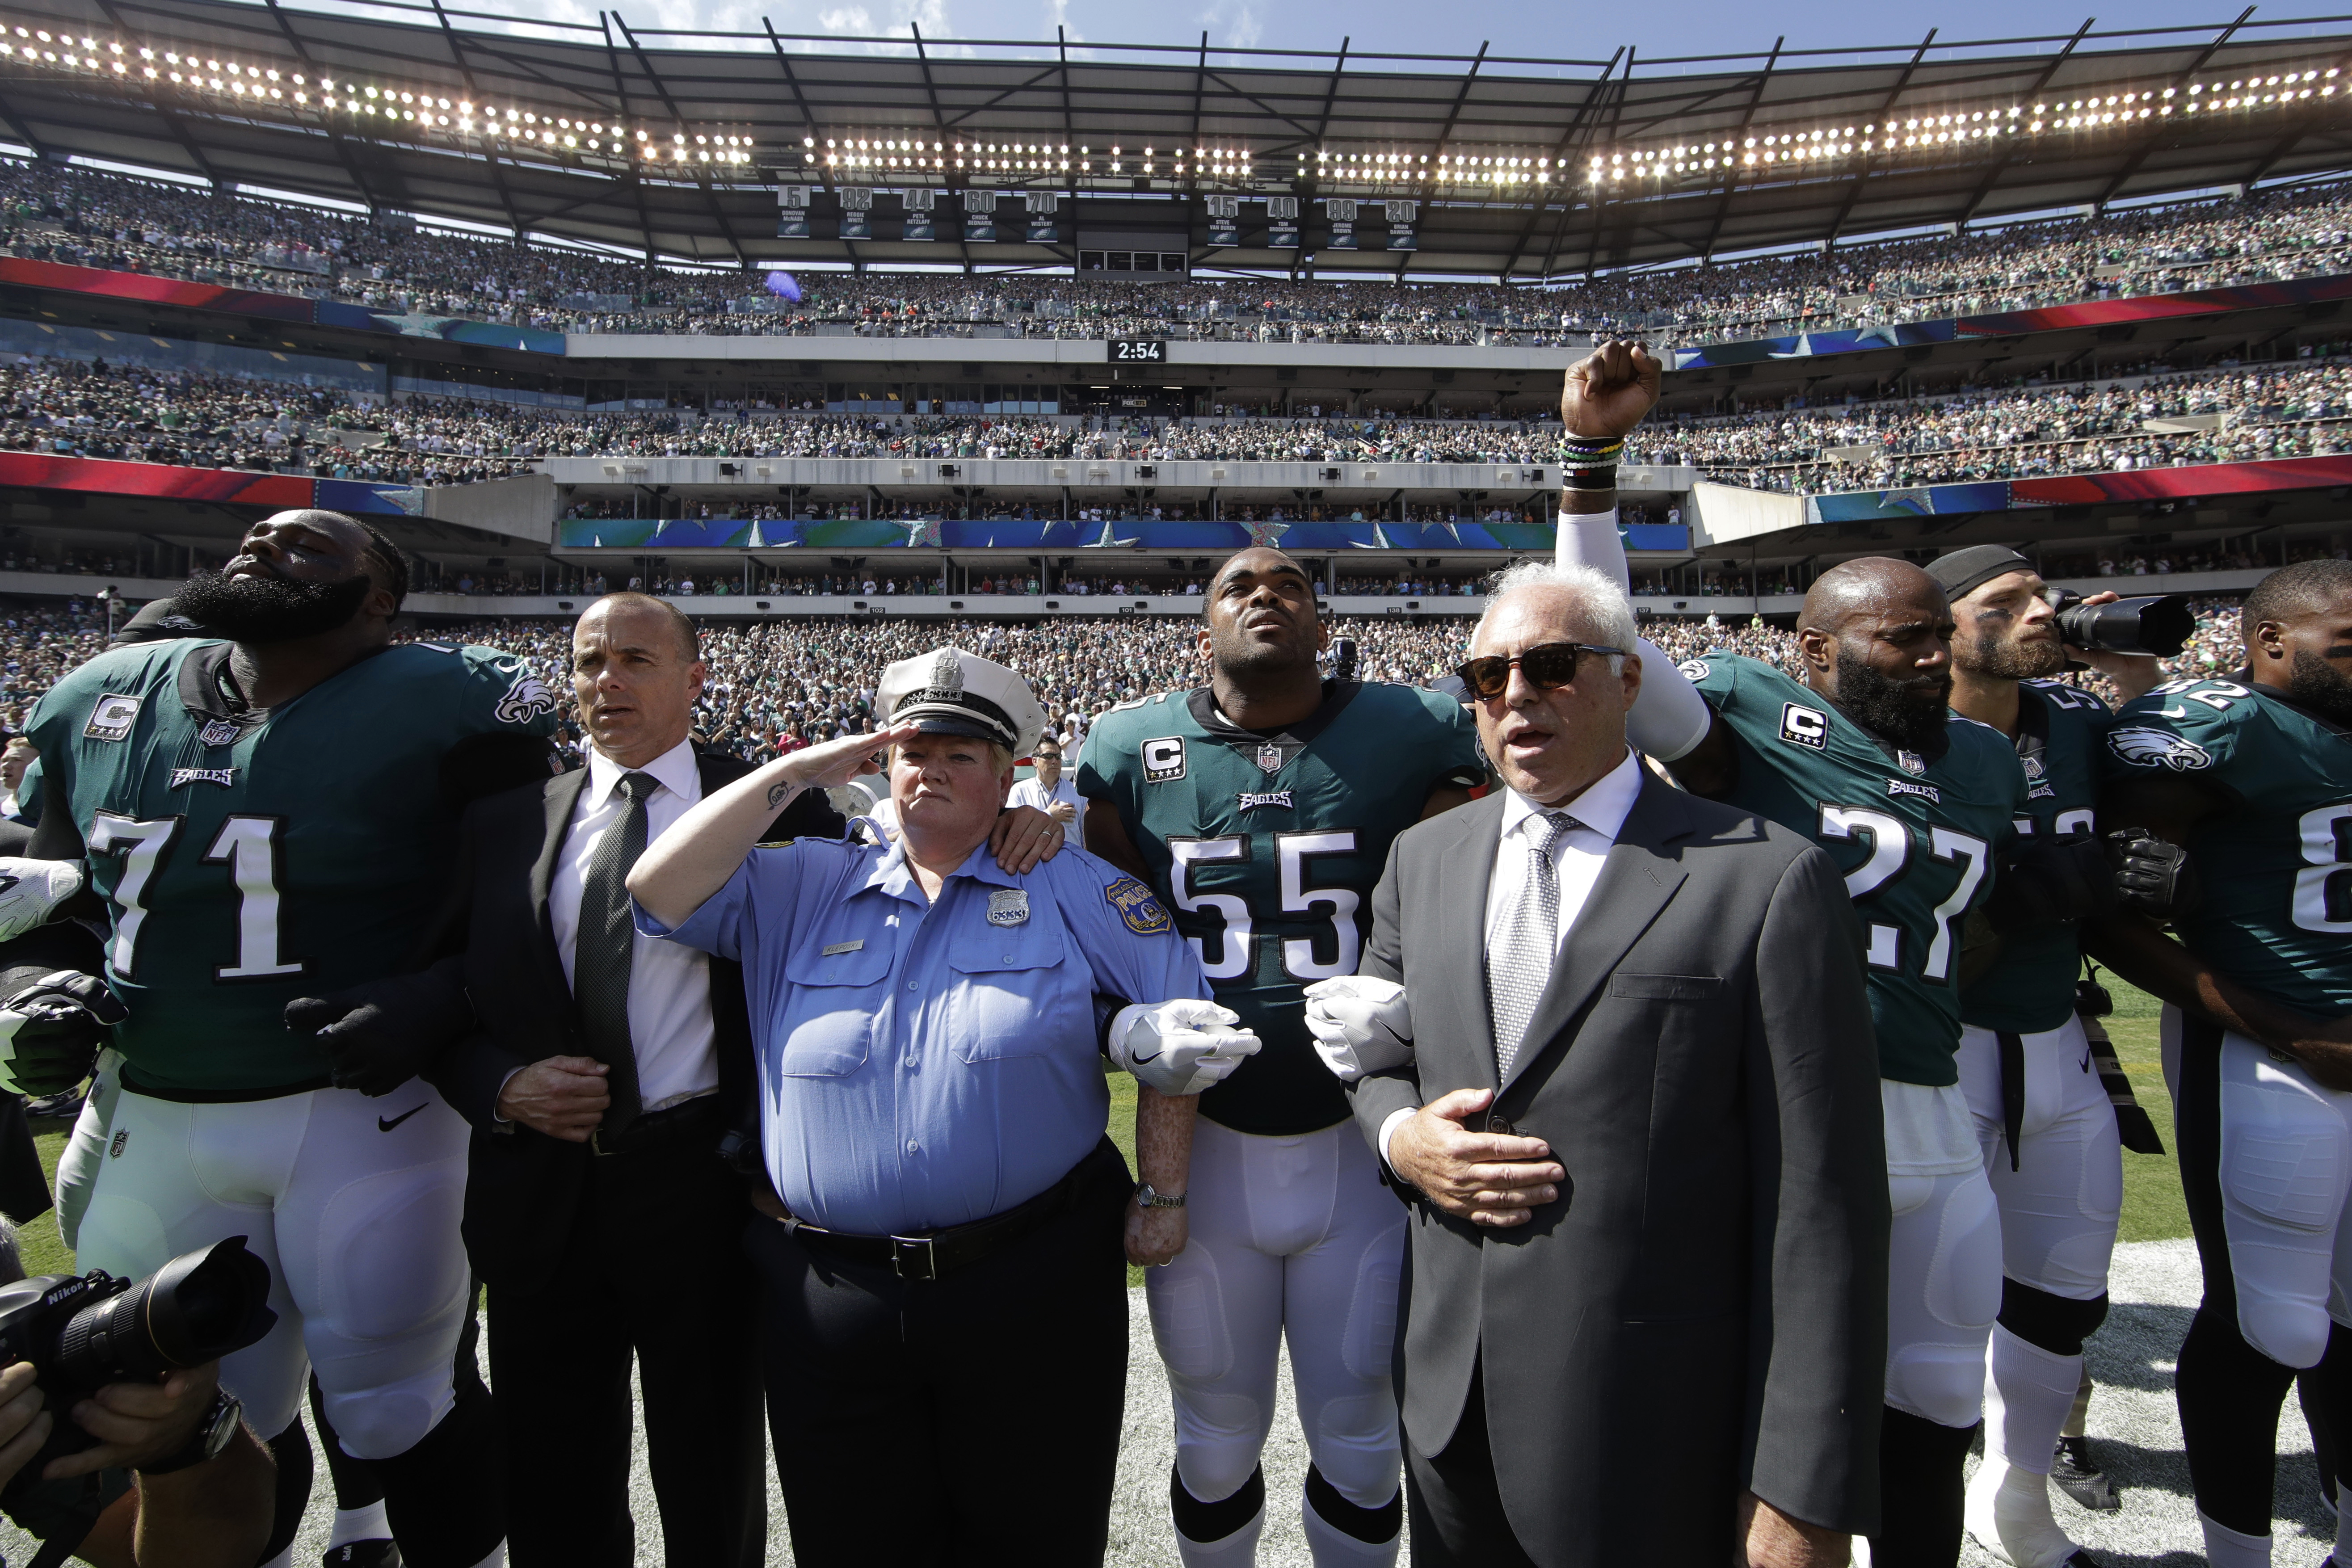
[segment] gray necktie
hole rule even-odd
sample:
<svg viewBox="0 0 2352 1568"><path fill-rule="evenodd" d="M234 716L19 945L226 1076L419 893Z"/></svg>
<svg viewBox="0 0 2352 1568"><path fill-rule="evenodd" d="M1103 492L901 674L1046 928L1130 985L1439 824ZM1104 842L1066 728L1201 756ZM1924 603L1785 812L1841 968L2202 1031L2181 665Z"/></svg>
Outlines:
<svg viewBox="0 0 2352 1568"><path fill-rule="evenodd" d="M648 773L626 773L615 787L628 804L600 837L583 878L579 924L575 939L573 994L588 1053L607 1065L610 1104L601 1124L600 1132L615 1134L635 1119L641 1108L635 1058L628 1020L634 926L625 879L647 843L646 799L660 784Z"/></svg>
<svg viewBox="0 0 2352 1568"><path fill-rule="evenodd" d="M1519 901L1507 912L1503 928L1488 952L1488 985L1499 1082L1507 1079L1538 1003L1549 980L1557 955L1560 894L1553 853L1562 837L1580 824L1566 812L1545 812L1540 815L1549 830L1533 848Z"/></svg>

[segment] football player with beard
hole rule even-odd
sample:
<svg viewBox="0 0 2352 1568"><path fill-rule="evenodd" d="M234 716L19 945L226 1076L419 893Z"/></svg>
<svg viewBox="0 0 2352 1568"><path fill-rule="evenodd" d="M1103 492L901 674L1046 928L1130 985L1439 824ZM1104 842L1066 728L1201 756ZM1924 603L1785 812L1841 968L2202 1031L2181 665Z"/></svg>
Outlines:
<svg viewBox="0 0 2352 1568"><path fill-rule="evenodd" d="M2179 1354L2175 1388L2208 1560L2216 1568L2269 1565L2276 1426L2286 1387L2302 1369L2318 1423L2336 1434L2352 1430L2352 1229L2346 1218L2352 1177L2352 562L2316 559L2274 572L2250 593L2241 613L2248 668L2234 679L2173 681L2125 706L2106 738L2102 820L2136 823L2189 851L2201 890L2175 907L2172 941L2152 921L2115 917L2090 934L2092 952L2164 1001L2163 1051L2185 1193L2203 1268L2204 1295ZM2339 1514L2333 1565L2352 1566L2352 1521Z"/></svg>
<svg viewBox="0 0 2352 1568"><path fill-rule="evenodd" d="M1759 659L1717 650L1676 667L1644 658L1643 690L1627 720L1627 737L1694 793L1733 804L1812 837L1838 862L1868 935L1867 974L1881 1075L1891 1202L1887 1371L1879 1452L1880 1527L1870 1538L1874 1568L1954 1568L1961 1547L1964 1462L1979 1415L1987 1341L1999 1309L2000 1239L1997 1211L1954 1058L1961 1032L1957 983L1964 922L1992 889L1995 859L2009 853L2030 791L2017 755L1997 731L1950 713L1952 617L1944 591L1919 567L1889 558L1862 558L1824 572L1806 595L1797 631L1801 681ZM1619 446L1655 401L1662 367L1643 347L1611 343L1572 369L1563 412L1570 471L1559 527L1559 558L1630 581L1614 510Z"/></svg>
<svg viewBox="0 0 2352 1568"><path fill-rule="evenodd" d="M2057 616L2033 563L2010 547L1990 543L1953 552L1926 568L1950 597L1955 623L1953 710L2009 736L2030 784L2016 854L2003 863L1987 914L1994 940L1969 953L1962 985L1958 1069L2000 1212L2001 1302L1990 1345L1985 1458L1968 1491L1967 1525L1981 1545L2019 1568L2089 1567L2051 1513L2047 1483L2060 1435L2082 1384L2082 1344L2106 1315L2106 1279L2122 1199L2122 1146L2160 1154L2152 1127L2136 1103L2113 1101L2077 1010L2081 921L2114 908L2116 879L2095 821L2100 752L2115 717L2098 696L2053 679L2073 659L2105 672L2128 701L2159 679L2156 658L2062 647ZM2118 847L2131 871L2161 881L2179 852L2128 833ZM2113 603L2112 591L2084 603Z"/></svg>
<svg viewBox="0 0 2352 1568"><path fill-rule="evenodd" d="M276 1330L223 1364L222 1382L255 1429L286 1445L272 1560L282 1559L307 1500L310 1468L298 1412L311 1365L345 1450L376 1463L403 1554L420 1568L463 1568L503 1560L503 1516L486 1391L452 1374L471 1292L459 1226L467 1127L403 1058L400 1030L299 1032L283 1021L286 1003L397 973L444 894L457 816L467 798L549 772L556 697L516 658L488 649L391 642L409 572L397 548L370 525L339 513L304 509L255 523L222 573L198 574L176 596L177 610L216 635L113 648L81 666L43 697L29 728L46 760L46 807L31 854L84 876L108 926L104 984L128 1015L113 1030L120 1064L108 1105L85 1108L104 1152L59 1219L76 1239L79 1265L137 1279L179 1253L238 1235L270 1266ZM352 1085L404 1089L395 1104L371 1099Z"/></svg>

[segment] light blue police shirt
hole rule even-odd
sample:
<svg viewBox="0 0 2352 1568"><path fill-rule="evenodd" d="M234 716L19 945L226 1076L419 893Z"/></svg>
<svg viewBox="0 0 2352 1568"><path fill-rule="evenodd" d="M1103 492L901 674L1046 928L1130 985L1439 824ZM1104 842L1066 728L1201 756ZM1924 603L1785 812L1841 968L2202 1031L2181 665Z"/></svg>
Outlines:
<svg viewBox="0 0 2352 1568"><path fill-rule="evenodd" d="M929 905L899 847L806 840L752 850L725 886L672 931L637 909L637 928L742 963L761 1089L763 1156L779 1194L797 1217L829 1229L862 1235L912 1234L978 1220L1010 1208L1052 1186L1097 1143L1105 1129L1108 1102L1091 999L1098 990L1139 1004L1213 995L1191 945L1176 935L1169 913L1142 883L1075 847L1018 878L1004 873L983 843L943 884L937 905Z"/></svg>

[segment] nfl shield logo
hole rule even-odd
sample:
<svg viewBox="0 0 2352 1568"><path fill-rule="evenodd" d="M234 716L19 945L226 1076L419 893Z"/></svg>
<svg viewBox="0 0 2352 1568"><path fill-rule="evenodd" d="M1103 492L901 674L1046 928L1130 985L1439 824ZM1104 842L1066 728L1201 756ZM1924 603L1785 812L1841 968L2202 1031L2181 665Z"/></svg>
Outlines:
<svg viewBox="0 0 2352 1568"><path fill-rule="evenodd" d="M236 741L240 732L239 728L234 721L216 720L206 723L200 731L199 738L200 743L206 748L215 748L231 745Z"/></svg>
<svg viewBox="0 0 2352 1568"><path fill-rule="evenodd" d="M1284 765L1283 751L1279 744L1266 742L1258 748L1255 757L1256 764L1265 772L1270 774L1279 772Z"/></svg>
<svg viewBox="0 0 2352 1568"><path fill-rule="evenodd" d="M1905 772L1915 776L1923 775L1927 770L1927 763L1918 753L1908 751L1897 751L1897 763Z"/></svg>

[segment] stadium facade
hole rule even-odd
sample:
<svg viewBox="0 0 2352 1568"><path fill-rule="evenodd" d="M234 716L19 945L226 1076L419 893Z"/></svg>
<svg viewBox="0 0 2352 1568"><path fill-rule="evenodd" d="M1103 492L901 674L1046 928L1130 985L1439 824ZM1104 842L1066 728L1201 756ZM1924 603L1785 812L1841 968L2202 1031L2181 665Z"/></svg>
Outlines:
<svg viewBox="0 0 2352 1568"><path fill-rule="evenodd" d="M1476 596L1438 591L1549 546L1557 472L1540 429L1563 371L1598 334L1642 332L1668 363L1662 419L1874 405L1970 389L2133 392L2172 370L2272 374L2351 351L2352 248L2315 243L2291 263L2231 263L2210 235L2328 205L2352 163L2352 36L2293 20L2013 40L1689 59L1402 57L1087 45L814 39L531 23L390 3L363 18L215 0L98 1L0 8L0 121L22 191L0 261L0 347L13 361L320 389L385 412L455 400L539 428L536 454L466 484L371 477L375 433L340 430L325 460L125 460L50 408L0 461L0 592L159 594L267 510L312 503L372 514L447 584L498 582L501 596L420 592L420 614L557 613L594 582L694 580L703 614L1150 614L1197 609L1177 588L1237 545L1275 541L1316 563L1340 608L1460 614ZM1946 462L1931 483L1824 483L1868 463L1759 483L1694 459L1628 468L1625 512L1643 609L1667 615L1790 613L1811 574L1843 558L2005 540L2037 551L2052 578L2192 552L2249 563L2171 575L2173 588L2232 592L2293 554L2345 548L2352 462L2321 416L2283 447L2223 450L2228 412L2141 419L2142 433L2215 436L2213 460L2115 461ZM627 283L460 310L328 247L249 244L89 216L73 184L121 177L434 241L459 293L479 257L521 244ZM1953 285L1829 295L1712 330L1706 310L1639 301L1706 300L1711 281L1951 248ZM2128 237L2076 277L1969 280L1990 251L2146 223L2197 232L2202 258L2142 294ZM1374 326L1430 287L1468 280L1503 290L1445 307L1442 330ZM772 281L847 300L971 293L944 309L796 309ZM546 428L627 429L634 419L661 435L558 454ZM846 456L793 432L814 420L872 431ZM1320 324L1276 300L1328 300ZM782 580L849 591L777 595Z"/></svg>

